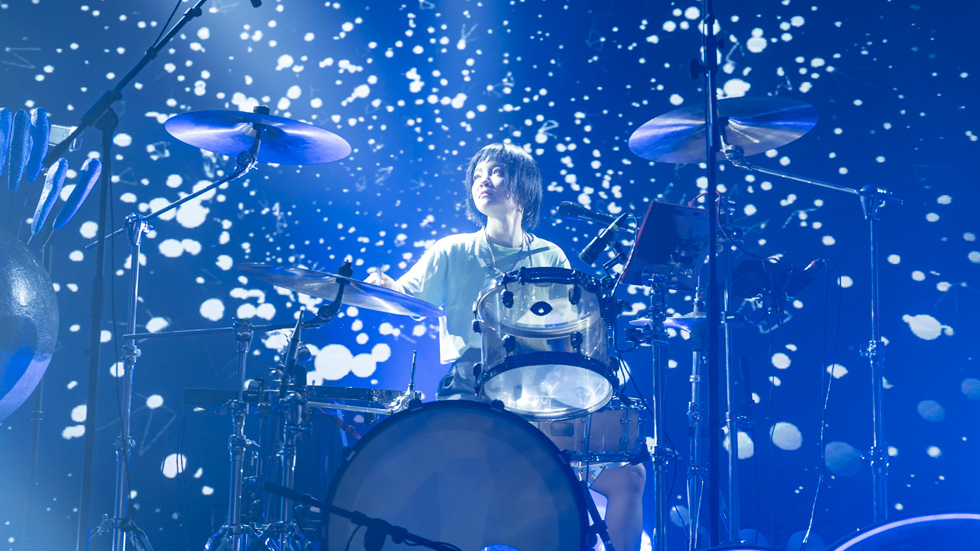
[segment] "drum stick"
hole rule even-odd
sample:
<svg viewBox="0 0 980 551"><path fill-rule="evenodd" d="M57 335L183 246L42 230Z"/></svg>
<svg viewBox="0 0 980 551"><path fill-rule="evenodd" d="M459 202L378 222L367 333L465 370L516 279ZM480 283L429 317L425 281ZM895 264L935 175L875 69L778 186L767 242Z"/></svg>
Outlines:
<svg viewBox="0 0 980 551"><path fill-rule="evenodd" d="M415 390L415 385L414 381L415 377L416 365L417 351L416 349L413 353L411 373L409 386L408 391L410 395L414 394Z"/></svg>

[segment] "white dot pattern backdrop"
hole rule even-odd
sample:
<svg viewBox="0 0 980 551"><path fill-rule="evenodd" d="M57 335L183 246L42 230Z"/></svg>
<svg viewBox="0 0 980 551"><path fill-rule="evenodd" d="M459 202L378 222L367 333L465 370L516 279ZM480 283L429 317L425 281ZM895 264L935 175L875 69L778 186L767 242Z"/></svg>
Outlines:
<svg viewBox="0 0 980 551"><path fill-rule="evenodd" d="M701 2L617 0L275 1L253 8L247 1L211 0L124 90L112 152L110 229L119 228L127 213L149 213L228 174L236 162L172 139L162 125L172 115L201 110L247 111L264 104L277 116L315 124L348 140L354 152L338 162L306 166L262 164L244 179L220 187L156 219L142 246L138 330L144 332L229 327L236 318L259 324L294 323L301 308L314 311L325 302L247 277L235 267L247 261L335 272L348 257L359 280L376 267L399 276L440 236L475 230L465 217L462 179L469 156L488 143L507 140L535 155L544 177L543 217L536 233L564 248L577 271L603 275L574 257L601 228L555 216L557 204L568 200L604 214L645 213L649 200L686 204L708 187L704 164L653 163L631 153L626 140L641 124L674 108L704 104L703 81L690 78L689 63L701 54ZM884 431L890 463L888 508L894 513L977 508L979 384L980 256L976 222L978 141L977 60L966 39L980 21L975 2L716 1L720 98L775 97L806 101L820 113L817 125L798 140L748 159L760 166L855 188L886 187L905 202L880 210L881 333L885 342ZM807 526L821 474L813 532L828 543L872 522L871 475L865 459L872 444L871 377L863 351L871 337L869 228L856 196L720 164L719 180L741 231L736 263L770 255L800 268L819 258L827 267L775 314L735 327L732 360L743 365L740 405L748 420L739 435L742 523L778 548ZM229 334L145 340L135 373L132 433L136 441L129 478L134 517L157 549L200 549L227 508L229 419L184 405L184 388L234 388L236 343ZM0 4L0 106L17 109L45 108L53 124L76 125L87 108L122 78L166 27L171 2L18 0ZM35 546L53 549L74 546L82 466L94 250L84 248L99 232L97 188L72 223L55 235L51 273L61 309L58 347L45 377L35 509ZM430 400L446 367L438 363L437 320L420 320L345 306L327 327L307 331L309 384L402 390L409 384L413 351L418 353L416 383ZM96 429L92 516L112 513L121 359L131 251L123 239L111 242ZM671 329L665 410L667 433L679 457L669 463L672 545L682 545L691 344L688 334ZM32 427L29 401L0 424L0 542L17 550L23 534ZM256 334L248 362L248 378L264 378L279 359L289 333ZM3 230L17 233L31 223L20 197L4 191ZM651 359L647 347L624 356L639 387L649 395ZM628 307L617 323L619 333L647 304L644 288L620 288ZM98 133L90 129L70 166L100 154ZM670 294L671 314L692 312L690 290ZM653 529L652 488L647 488L645 531ZM312 470L326 460L312 452L298 460ZM61 194L66 199L78 174L72 170ZM369 419L348 417L348 421L367 431ZM107 549L107 535L92 542Z"/></svg>

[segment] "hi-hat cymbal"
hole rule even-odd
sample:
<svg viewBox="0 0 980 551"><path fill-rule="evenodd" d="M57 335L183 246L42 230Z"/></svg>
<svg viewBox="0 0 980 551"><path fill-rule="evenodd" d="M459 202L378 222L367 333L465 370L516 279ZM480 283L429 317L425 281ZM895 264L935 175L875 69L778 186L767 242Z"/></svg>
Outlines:
<svg viewBox="0 0 980 551"><path fill-rule="evenodd" d="M261 135L261 142L256 161L283 164L315 164L331 162L347 157L352 151L350 144L341 137L326 130L310 124L267 114L229 111L198 111L177 115L168 119L164 125L168 133L184 143L215 153L233 157L252 148L257 136Z"/></svg>
<svg viewBox="0 0 980 551"><path fill-rule="evenodd" d="M705 321L705 316L700 313L691 313L680 316L667 317L663 323L664 327L673 328L685 331L691 331ZM637 318L628 322L632 326L646 327L651 326L653 322L650 318Z"/></svg>
<svg viewBox="0 0 980 551"><path fill-rule="evenodd" d="M422 317L438 317L444 314L441 308L411 296L386 288L343 276L297 268L290 268L254 263L244 263L238 265L239 270L273 285L327 300L334 300L341 284L345 285L342 304L394 314Z"/></svg>
<svg viewBox="0 0 980 551"><path fill-rule="evenodd" d="M742 147L745 156L757 154L789 143L802 136L816 124L819 115L814 107L802 101L785 98L764 97L758 98L741 97L721 99L717 102L724 143ZM703 162L707 159L705 137L707 128L703 105L691 105L668 112L645 123L630 136L629 148L636 155L652 161L672 163L686 163ZM720 151L716 159L721 160L726 156Z"/></svg>

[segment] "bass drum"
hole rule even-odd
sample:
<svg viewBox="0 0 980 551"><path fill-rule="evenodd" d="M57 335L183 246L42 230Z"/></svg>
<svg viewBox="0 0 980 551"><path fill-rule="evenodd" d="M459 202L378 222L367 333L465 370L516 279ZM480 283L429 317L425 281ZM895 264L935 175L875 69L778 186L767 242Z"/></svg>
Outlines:
<svg viewBox="0 0 980 551"><path fill-rule="evenodd" d="M326 500L330 505L380 519L424 538L457 546L462 550L511 549L519 551L563 551L584 549L588 527L583 492L571 469L561 461L558 449L539 431L517 415L478 402L448 401L425 404L391 416L368 433L353 449L335 477ZM364 551L364 530L343 517L332 515L325 519L327 549ZM419 549L387 540L384 550Z"/></svg>

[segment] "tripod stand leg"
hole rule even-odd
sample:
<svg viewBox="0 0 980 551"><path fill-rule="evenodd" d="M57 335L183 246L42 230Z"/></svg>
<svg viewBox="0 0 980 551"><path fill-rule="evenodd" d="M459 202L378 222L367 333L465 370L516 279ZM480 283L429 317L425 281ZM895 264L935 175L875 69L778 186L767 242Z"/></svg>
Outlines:
<svg viewBox="0 0 980 551"><path fill-rule="evenodd" d="M599 537L603 544L606 551L615 551L610 538L605 521L602 519L589 488L588 477L587 475L581 484L585 499L589 515L592 520L592 525L590 531Z"/></svg>

